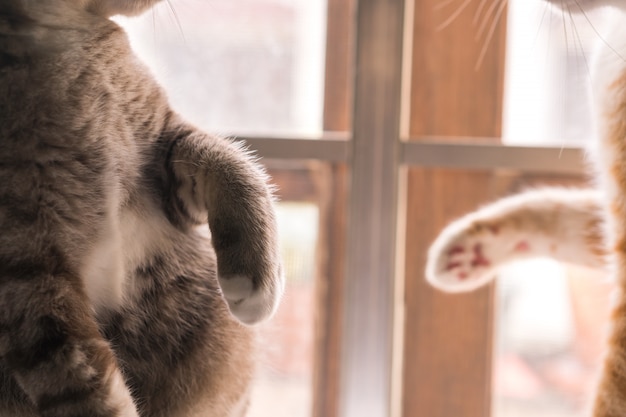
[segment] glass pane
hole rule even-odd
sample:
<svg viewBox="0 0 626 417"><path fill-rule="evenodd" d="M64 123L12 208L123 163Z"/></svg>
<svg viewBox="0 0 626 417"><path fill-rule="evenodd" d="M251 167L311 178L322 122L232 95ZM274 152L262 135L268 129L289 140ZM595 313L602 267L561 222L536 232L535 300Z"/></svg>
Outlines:
<svg viewBox="0 0 626 417"><path fill-rule="evenodd" d="M133 47L167 90L173 106L192 122L209 131L227 134L294 134L317 135L321 130L326 22L326 0L213 0L188 2L163 2L152 11L138 18L117 20L128 30Z"/></svg>
<svg viewBox="0 0 626 417"><path fill-rule="evenodd" d="M326 391L335 392L338 378L332 367L339 353L333 319L337 317L338 297L334 288L344 282L334 271L343 271L341 243L344 233L342 210L346 197L344 167L309 161L266 161L270 174L278 190L277 212L282 254L287 284L281 304L275 317L259 327L260 346L257 379L253 389L248 417L309 417L313 415L335 415L336 404Z"/></svg>
<svg viewBox="0 0 626 417"><path fill-rule="evenodd" d="M588 407L594 391L594 383L602 360L607 334L611 294L614 285L607 279L606 271L588 269L560 263L547 259L537 259L515 263L500 272L497 283L494 343L493 417L583 417L588 415ZM510 191L535 187L540 184L571 186L582 186L581 180L574 177L536 176L524 176L516 181Z"/></svg>
<svg viewBox="0 0 626 417"><path fill-rule="evenodd" d="M601 272L566 266L549 260L526 261L510 267L501 274L498 288L496 344L496 359L494 371L494 417L582 417L588 415L588 404L593 392L593 384L601 361L608 324L610 294L612 286Z"/></svg>
<svg viewBox="0 0 626 417"><path fill-rule="evenodd" d="M491 377L492 341L492 291L488 287L466 294L449 294L436 290L426 282L424 271L427 251L435 238L447 223L500 194L503 188L509 188L510 180L490 171L410 167L408 171L406 217L405 273L404 354L402 413L403 417L482 417L490 415L491 404L487 401Z"/></svg>
<svg viewBox="0 0 626 417"><path fill-rule="evenodd" d="M253 390L250 409L247 416L252 417L307 417L311 415L312 405L312 381L314 338L314 315L316 304L315 295L316 253L319 223L319 210L317 204L306 202L282 202L277 206L283 258L287 282L286 291L277 315L260 329L260 341L262 348L259 356L261 364L257 381Z"/></svg>
<svg viewBox="0 0 626 417"><path fill-rule="evenodd" d="M582 179L574 176L533 175L507 170L494 171L410 168L408 182L405 286L404 381L403 416L524 417L583 417L604 351L611 287L603 273L559 264L544 259L512 265L500 274L494 286L463 294L447 294L432 288L424 280L426 254L432 241L450 221L501 197L540 185L581 186ZM492 386L491 396L487 389Z"/></svg>
<svg viewBox="0 0 626 417"><path fill-rule="evenodd" d="M606 10L598 9L584 16L553 11L546 3L539 1L513 0L509 2L503 131L503 144L577 146L593 138L590 103L590 59L592 46L601 39L595 29L603 26Z"/></svg>
<svg viewBox="0 0 626 417"><path fill-rule="evenodd" d="M404 89L406 95L403 105L408 106L402 132L413 140L461 141L498 143L501 134L502 110L502 92L504 81L505 35L506 25L502 15L506 9L506 2L494 1L447 0L420 0L410 3L413 7L413 39L409 43L411 47L411 81Z"/></svg>

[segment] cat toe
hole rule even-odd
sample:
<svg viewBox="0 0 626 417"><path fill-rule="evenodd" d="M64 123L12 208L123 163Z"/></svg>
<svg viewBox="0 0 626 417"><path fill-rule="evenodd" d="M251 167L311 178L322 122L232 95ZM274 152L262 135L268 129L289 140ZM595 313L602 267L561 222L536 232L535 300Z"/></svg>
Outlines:
<svg viewBox="0 0 626 417"><path fill-rule="evenodd" d="M491 274L491 263L487 257L483 254L480 248L475 245L466 247L458 244L442 250L431 250L427 264L426 273L427 281L436 288L449 292L455 292L468 291L478 287L488 280Z"/></svg>
<svg viewBox="0 0 626 417"><path fill-rule="evenodd" d="M492 238L489 234L481 233L477 235L470 233L472 226L463 222L453 223L453 224L443 231L433 244L428 253L426 268L426 279L432 286L447 292L460 292L473 290L490 280L494 274L494 268L497 263L493 257Z"/></svg>
<svg viewBox="0 0 626 417"><path fill-rule="evenodd" d="M259 288L255 288L254 284L250 276L238 275L231 275L233 276L220 277L220 284L225 298L232 313L238 320L247 325L252 325L263 321L271 317L277 308L283 291L283 279L276 280L272 280L273 285Z"/></svg>

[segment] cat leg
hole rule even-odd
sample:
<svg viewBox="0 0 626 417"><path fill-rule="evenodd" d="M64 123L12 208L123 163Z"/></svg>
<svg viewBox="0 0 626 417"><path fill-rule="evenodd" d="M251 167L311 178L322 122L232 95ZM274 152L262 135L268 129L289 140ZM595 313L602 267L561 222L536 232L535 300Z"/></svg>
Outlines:
<svg viewBox="0 0 626 417"><path fill-rule="evenodd" d="M626 145L626 75L623 60L616 60L614 55L616 50L623 54L626 50L623 40L623 24L614 27L615 33L610 33L611 39L618 41L611 50L603 49L596 57L595 74L593 78L593 90L596 100L596 124L600 141L597 149L599 178L607 194L605 204L607 223L607 236L612 277L617 286L617 292L611 318L611 327L604 361L593 405L593 417L620 417L626 415Z"/></svg>
<svg viewBox="0 0 626 417"><path fill-rule="evenodd" d="M3 262L0 272L0 359L3 368L12 376L41 417L134 417L138 416L126 385L108 345L101 336L92 315L92 310L82 289L81 279L71 273L56 271L52 273L39 269L35 272L30 265L14 265L9 267Z"/></svg>
<svg viewBox="0 0 626 417"><path fill-rule="evenodd" d="M602 215L600 194L590 190L549 188L526 192L499 200L453 222L442 231L429 250L426 268L426 278L434 286L448 292L469 291L484 284L493 278L500 267L518 259L537 257L549 257L559 261L593 267L603 267L605 252L602 234Z"/></svg>
<svg viewBox="0 0 626 417"><path fill-rule="evenodd" d="M176 133L170 154L169 167L173 183L173 193L180 217L187 216L208 222L217 259L219 283L232 313L243 323L253 324L271 316L277 307L284 285L280 259L272 194L267 182L268 178L264 171L242 147L225 139L209 136L200 132L190 130Z"/></svg>

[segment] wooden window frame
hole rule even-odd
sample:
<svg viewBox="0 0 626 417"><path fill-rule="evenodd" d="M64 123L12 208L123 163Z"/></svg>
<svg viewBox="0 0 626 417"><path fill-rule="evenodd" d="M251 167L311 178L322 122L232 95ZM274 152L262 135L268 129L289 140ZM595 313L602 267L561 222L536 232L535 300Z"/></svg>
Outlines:
<svg viewBox="0 0 626 417"><path fill-rule="evenodd" d="M303 177L321 191L314 195L323 212L320 224L323 257L319 260L319 314L317 326L313 417L453 417L482 417L490 415L493 308L493 287L468 295L451 297L435 292L423 283L424 253L435 234L451 218L505 191L507 181L496 174L503 169L520 173L565 174L580 175L584 169L582 150L574 148L512 147L499 145L504 65L505 23L495 27L490 47L477 71L474 67L484 45L475 43L470 35L476 31L472 18L480 2L474 2L447 27L439 30L432 14L439 0L328 0L328 31L324 112L324 134L318 138L241 137L265 159L306 161Z"/></svg>

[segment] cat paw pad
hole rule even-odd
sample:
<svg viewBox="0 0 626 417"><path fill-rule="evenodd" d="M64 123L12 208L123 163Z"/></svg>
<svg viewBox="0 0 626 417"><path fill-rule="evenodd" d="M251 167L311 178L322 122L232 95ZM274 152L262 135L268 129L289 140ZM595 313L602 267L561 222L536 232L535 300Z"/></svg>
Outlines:
<svg viewBox="0 0 626 417"><path fill-rule="evenodd" d="M434 242L429 251L426 269L426 278L434 286L440 289L451 292L468 291L485 283L495 274L495 270L505 255L499 241L503 239L499 234L499 227L493 226L476 228L465 225L451 224Z"/></svg>
<svg viewBox="0 0 626 417"><path fill-rule="evenodd" d="M255 324L271 317L275 311L279 303L283 290L283 279L272 281L275 285L267 288L255 288L253 281L250 277L241 275L231 275L233 276L220 277L220 285L225 298L232 313L235 317L243 323L249 325Z"/></svg>

